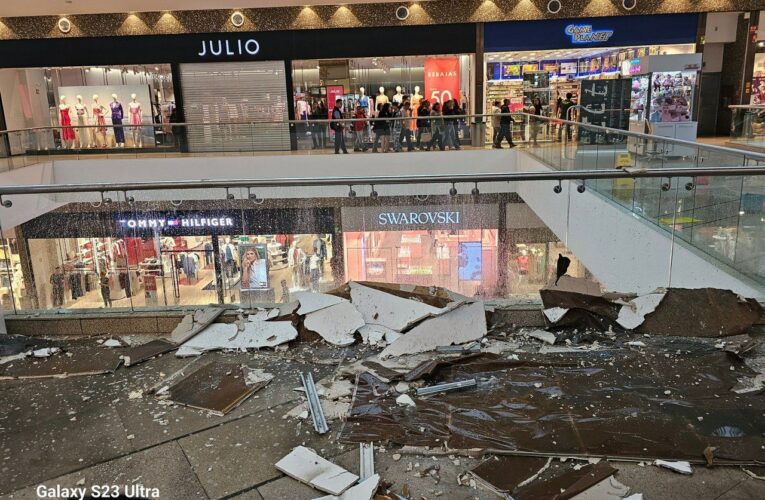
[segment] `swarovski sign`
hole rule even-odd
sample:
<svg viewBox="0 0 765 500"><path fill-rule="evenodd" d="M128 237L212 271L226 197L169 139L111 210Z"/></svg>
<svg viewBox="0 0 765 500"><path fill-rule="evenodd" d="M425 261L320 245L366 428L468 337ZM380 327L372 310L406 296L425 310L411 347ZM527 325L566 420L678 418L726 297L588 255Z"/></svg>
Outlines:
<svg viewBox="0 0 765 500"><path fill-rule="evenodd" d="M380 226L390 225L405 225L426 224L435 225L460 224L461 211L424 211L422 212L383 212L378 214L377 221Z"/></svg>
<svg viewBox="0 0 765 500"><path fill-rule="evenodd" d="M256 39L245 39L247 40L238 39L234 40L224 39L216 39L202 40L201 45L201 49L198 53L198 57L226 57L248 55L254 56L258 54L260 50L260 46Z"/></svg>
<svg viewBox="0 0 765 500"><path fill-rule="evenodd" d="M206 218L208 217L178 217L176 218L149 218L127 219L122 219L118 221L123 227L134 228L156 228L160 229L165 228L180 228L233 227L234 223L232 218L226 217Z"/></svg>

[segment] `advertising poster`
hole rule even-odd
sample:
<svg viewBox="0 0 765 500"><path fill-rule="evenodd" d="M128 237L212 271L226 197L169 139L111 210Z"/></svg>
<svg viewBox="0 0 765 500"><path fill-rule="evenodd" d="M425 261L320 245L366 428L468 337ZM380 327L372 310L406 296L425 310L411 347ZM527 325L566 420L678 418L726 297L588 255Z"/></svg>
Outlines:
<svg viewBox="0 0 765 500"><path fill-rule="evenodd" d="M459 59L455 57L451 58L425 58L424 63L424 74L425 96L432 103L438 102L441 103L454 99L460 99L460 72Z"/></svg>
<svg viewBox="0 0 765 500"><path fill-rule="evenodd" d="M751 91L750 104L756 105L765 104L765 53L755 54L754 66Z"/></svg>
<svg viewBox="0 0 765 500"><path fill-rule="evenodd" d="M573 61L560 61L560 75L577 75L577 61L575 60Z"/></svg>
<svg viewBox="0 0 765 500"><path fill-rule="evenodd" d="M501 80L501 63L495 63L487 63L487 80Z"/></svg>
<svg viewBox="0 0 765 500"><path fill-rule="evenodd" d="M532 63L528 64L524 64L522 67L522 71L524 74L528 72L535 72L539 70L539 64L537 63Z"/></svg>
<svg viewBox="0 0 765 500"><path fill-rule="evenodd" d="M502 79L521 79L521 67L519 64L507 63L502 63Z"/></svg>
<svg viewBox="0 0 765 500"><path fill-rule="evenodd" d="M554 75L558 74L559 67L558 62L554 61L543 61L539 64L541 65L541 69L549 74Z"/></svg>
<svg viewBox="0 0 765 500"><path fill-rule="evenodd" d="M481 242L463 242L459 244L458 265L458 274L459 280L466 281L477 281L482 279L482 247Z"/></svg>
<svg viewBox="0 0 765 500"><path fill-rule="evenodd" d="M517 97L509 97L510 103L509 107L511 112L518 112L523 111L524 107L524 96L519 96Z"/></svg>
<svg viewBox="0 0 765 500"><path fill-rule="evenodd" d="M267 248L267 244L239 244L240 259L242 271L242 277L240 285L241 290L260 290L269 288Z"/></svg>

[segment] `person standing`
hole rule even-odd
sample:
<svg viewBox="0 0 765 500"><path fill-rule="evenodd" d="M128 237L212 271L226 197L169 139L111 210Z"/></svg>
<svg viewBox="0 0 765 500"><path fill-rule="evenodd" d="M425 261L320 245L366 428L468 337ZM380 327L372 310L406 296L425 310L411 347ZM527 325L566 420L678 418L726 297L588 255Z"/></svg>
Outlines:
<svg viewBox="0 0 765 500"><path fill-rule="evenodd" d="M429 149L435 149L437 143L439 148L442 152L445 148L444 143L444 136L445 130L444 119L441 110L441 104L437 102L432 105L432 110L430 115L432 128L432 137L429 145Z"/></svg>
<svg viewBox="0 0 765 500"><path fill-rule="evenodd" d="M332 118L331 127L335 134L334 143L334 150L335 154L339 154L341 149L344 155L348 153L346 147L344 137L344 132L345 126L343 122L337 121L343 119L342 106L343 100L338 98L335 103L332 113Z"/></svg>
<svg viewBox="0 0 765 500"><path fill-rule="evenodd" d="M410 101L407 100L403 103L400 115L402 119L401 128L398 141L398 151L401 151L404 141L406 141L407 147L407 151L413 151L412 138L411 121L412 114Z"/></svg>
<svg viewBox="0 0 765 500"><path fill-rule="evenodd" d="M366 151L368 149L364 141L364 134L366 114L363 108L358 104L355 109L354 118L357 118L354 122L354 152Z"/></svg>
<svg viewBox="0 0 765 500"><path fill-rule="evenodd" d="M570 120L571 118L569 111L574 105L574 103L572 100L573 94L570 92L566 94L566 98L562 100L559 106L558 113L558 117L562 120ZM565 125L566 135L567 140L570 141L572 140L572 132L570 124L566 123Z"/></svg>
<svg viewBox="0 0 765 500"><path fill-rule="evenodd" d="M112 307L112 300L110 296L110 292L109 279L107 276L105 271L101 271L99 281L102 298L104 302L104 307Z"/></svg>
<svg viewBox="0 0 765 500"><path fill-rule="evenodd" d="M449 147L459 150L458 140L456 136L456 118L454 118L455 112L455 107L454 109L455 101L453 100L449 100L444 104L443 111L445 126L445 139L444 141L445 147Z"/></svg>
<svg viewBox="0 0 765 500"><path fill-rule="evenodd" d="M390 135L390 123L389 118L393 117L390 109L390 103L385 103L380 110L377 117L373 124L373 129L376 135L373 147L373 152L377 152L377 146L381 141L383 153L387 153L390 145L389 141Z"/></svg>
<svg viewBox="0 0 765 500"><path fill-rule="evenodd" d="M325 123L319 121L314 123L312 127L312 135L313 149L322 149L326 147L326 127ZM328 112L327 108L322 100L319 101L312 115L313 120L326 120L328 117Z"/></svg>
<svg viewBox="0 0 765 500"><path fill-rule="evenodd" d="M499 100L495 100L492 105L491 111L492 141L492 145L494 148L498 148L500 130L501 122L501 113L500 102Z"/></svg>
<svg viewBox="0 0 765 500"><path fill-rule="evenodd" d="M389 127L391 131L392 149L395 152L400 152L401 148L400 145L403 123L400 119L402 116L402 112L397 103L394 101L390 103L390 111L392 120L389 123Z"/></svg>
<svg viewBox="0 0 765 500"><path fill-rule="evenodd" d="M495 144L496 149L503 149L501 144L503 139L507 140L510 148L515 147L512 137L512 131L514 120L512 117L510 109L510 99L505 99L501 108L500 125L500 133Z"/></svg>
<svg viewBox="0 0 765 500"><path fill-rule="evenodd" d="M416 148L421 150L424 149L430 150L431 121L430 118L431 113L430 102L426 99L421 102L421 103L418 109L416 124L417 128L416 135ZM423 141L425 144L424 148L423 146ZM424 142L423 137L425 138Z"/></svg>
<svg viewBox="0 0 765 500"><path fill-rule="evenodd" d="M64 297L64 289L65 275L60 266L57 266L54 271L49 280L52 287L53 308L58 308L63 305Z"/></svg>
<svg viewBox="0 0 765 500"><path fill-rule="evenodd" d="M534 97L530 111L531 116L530 121L530 132L533 146L537 146L537 138L539 130L541 123L540 117L542 113L542 108L541 99L538 97Z"/></svg>

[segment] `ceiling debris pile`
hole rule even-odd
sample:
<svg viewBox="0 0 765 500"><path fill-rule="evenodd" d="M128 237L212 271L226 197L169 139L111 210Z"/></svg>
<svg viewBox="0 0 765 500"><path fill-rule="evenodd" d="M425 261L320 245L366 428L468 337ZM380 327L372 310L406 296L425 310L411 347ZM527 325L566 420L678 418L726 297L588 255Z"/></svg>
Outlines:
<svg viewBox="0 0 765 500"><path fill-rule="evenodd" d="M736 466L754 478L762 477L765 451L762 417L765 413L765 343L761 327L761 305L724 290L662 289L643 295L602 292L595 283L565 276L541 291L546 328L521 328L507 321L499 309L441 288L361 282L351 282L329 293L296 292L292 303L224 316L221 308L200 309L185 316L169 338L136 343L127 337L50 343L16 336L0 342L0 379L66 376L119 372L150 372L142 386L132 385L121 398L135 405L155 404L164 407L150 412L161 426L173 421L166 412L200 410L209 416L225 416L250 399L280 397L268 410L285 426L295 425L294 439L273 464L276 471L315 490L315 498L346 500L499 497L518 499L641 499L643 493L618 472L626 460L682 481L705 467ZM359 452L360 467L343 467L330 450L332 445ZM148 361L174 351L163 359L169 375L151 370Z"/></svg>

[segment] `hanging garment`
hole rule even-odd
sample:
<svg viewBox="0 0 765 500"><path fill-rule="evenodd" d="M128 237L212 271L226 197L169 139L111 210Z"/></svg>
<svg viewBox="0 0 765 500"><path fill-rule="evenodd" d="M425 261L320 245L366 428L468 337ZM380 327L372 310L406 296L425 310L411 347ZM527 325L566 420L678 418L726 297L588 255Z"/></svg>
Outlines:
<svg viewBox="0 0 765 500"><path fill-rule="evenodd" d="M61 132L61 136L62 140L70 141L75 139L75 133L71 126L71 120L70 116L69 107L64 109L60 109L60 124L62 127Z"/></svg>
<svg viewBox="0 0 765 500"><path fill-rule="evenodd" d="M115 139L116 143L121 144L125 142L124 129L119 125L122 125L123 113L123 108L120 102L111 102L110 106L112 114L112 125L118 125L114 127L114 131Z"/></svg>
<svg viewBox="0 0 765 500"><path fill-rule="evenodd" d="M182 255L182 262L184 273L186 274L187 278L196 277L196 264L195 260L192 255Z"/></svg>

